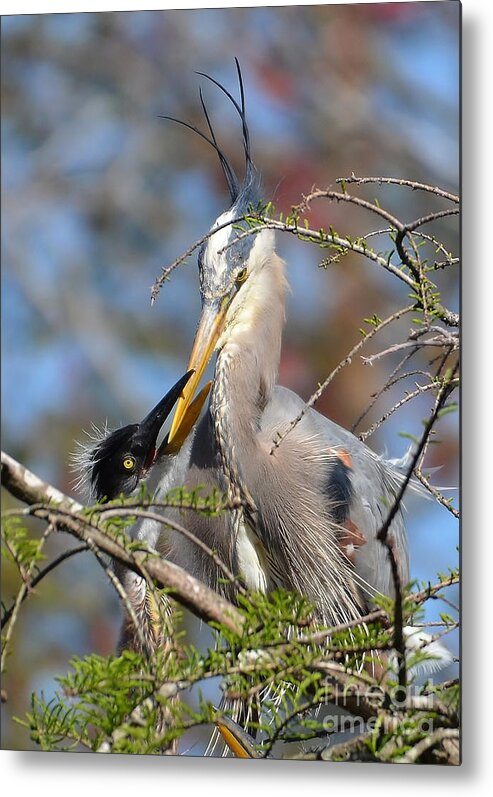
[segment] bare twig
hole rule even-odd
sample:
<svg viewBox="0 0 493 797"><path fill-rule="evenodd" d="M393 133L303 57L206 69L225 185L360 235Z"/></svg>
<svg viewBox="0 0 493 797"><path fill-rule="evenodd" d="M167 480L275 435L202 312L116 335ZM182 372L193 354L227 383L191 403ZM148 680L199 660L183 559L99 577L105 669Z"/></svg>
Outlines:
<svg viewBox="0 0 493 797"><path fill-rule="evenodd" d="M24 592L21 601L22 602L30 595L35 588L46 576L63 562L75 555L88 551L89 547L86 543L64 552L50 563L33 578L29 581L27 591ZM8 623L11 618L15 604L6 610L2 616L0 626L2 628Z"/></svg>
<svg viewBox="0 0 493 797"><path fill-rule="evenodd" d="M413 459L407 474L402 483L393 505L386 519L376 537L383 543L385 543L389 528L396 515L399 510L401 503L417 462L418 462L422 451L428 439L429 435L448 396L451 388L451 384L454 380L455 375L458 366L456 365L450 377L441 387L438 394L435 406L426 424L421 439L413 456Z"/></svg>
<svg viewBox="0 0 493 797"><path fill-rule="evenodd" d="M131 619L140 645L143 650L145 649L145 640L142 629L135 612L132 604L119 578L104 561L95 543L91 540L87 545L104 571L109 580L123 604L128 614Z"/></svg>
<svg viewBox="0 0 493 797"><path fill-rule="evenodd" d="M394 588L394 614L393 645L398 661L398 682L400 687L406 690L407 684L407 672L406 647L403 628L404 624L402 600L402 584L397 551L394 536L387 536L382 540L387 550L390 563Z"/></svg>
<svg viewBox="0 0 493 797"><path fill-rule="evenodd" d="M370 183L382 185L383 184L391 184L410 187L414 190L420 190L434 194L439 197L444 198L457 204L460 202L459 197L438 187L425 184L418 182L405 179L389 177L357 177L353 174L349 177L337 178L336 183L355 183L360 185Z"/></svg>
<svg viewBox="0 0 493 797"><path fill-rule="evenodd" d="M407 394L387 411L383 414L381 418L374 423L369 429L359 435L360 440L365 441L370 436L392 415L405 404L410 401L432 389L438 390L439 386L436 382L431 382L425 385L420 385L416 384L416 390ZM458 385L458 380L454 380L454 384Z"/></svg>
<svg viewBox="0 0 493 797"><path fill-rule="evenodd" d="M380 397L396 383L412 376L421 375L431 379L431 375L419 369L401 374L398 374L404 366L414 355L416 351L410 351L404 356L393 370L385 382L375 393L371 395L371 400L357 419L352 425L351 430L353 434L361 422L371 410Z"/></svg>
<svg viewBox="0 0 493 797"><path fill-rule="evenodd" d="M398 493L385 521L377 534L377 539L386 547L391 567L395 594L394 607L394 646L398 656L399 666L398 675L399 685L405 689L407 682L405 643L403 632L402 593L402 587L398 561L395 549L395 540L388 532L391 525L401 506L404 495L414 470L440 412L450 392L457 365L449 379L441 387L433 410L427 422L421 439L413 456L412 462L404 479Z"/></svg>
<svg viewBox="0 0 493 797"><path fill-rule="evenodd" d="M416 349L429 347L444 348L448 348L450 353L459 348L459 341L457 333L449 333L442 329L441 333L426 339L418 340L415 338L398 344L394 344L382 351L370 356L362 358L364 363L371 366L376 361L387 355L392 354L398 351L415 347Z"/></svg>
<svg viewBox="0 0 493 797"><path fill-rule="evenodd" d="M416 468L414 472L415 476L438 502L448 510L455 518L460 519L460 512L454 507L451 504L442 494L439 490L430 483L428 478L423 474L419 468Z"/></svg>
<svg viewBox="0 0 493 797"><path fill-rule="evenodd" d="M302 419L306 413L318 400L337 374L347 365L351 363L352 359L357 352L382 329L394 321L400 318L414 309L414 305L410 305L395 312L378 324L369 332L354 346L346 357L340 362L308 400L299 414L292 420L287 428L273 443L270 452L271 456L286 437Z"/></svg>
<svg viewBox="0 0 493 797"><path fill-rule="evenodd" d="M386 221L397 231L402 229L406 226L391 213L377 205L361 198L346 193L342 193L327 189L316 189L309 194L303 197L303 201L296 209L302 212L307 210L313 200L322 198L333 199L339 202L346 202L363 208L378 215Z"/></svg>
<svg viewBox="0 0 493 797"><path fill-rule="evenodd" d="M413 221L406 224L405 225L406 232L412 232L416 230L420 227L430 223L439 219L455 215L459 215L460 211L458 208L450 208L425 215Z"/></svg>

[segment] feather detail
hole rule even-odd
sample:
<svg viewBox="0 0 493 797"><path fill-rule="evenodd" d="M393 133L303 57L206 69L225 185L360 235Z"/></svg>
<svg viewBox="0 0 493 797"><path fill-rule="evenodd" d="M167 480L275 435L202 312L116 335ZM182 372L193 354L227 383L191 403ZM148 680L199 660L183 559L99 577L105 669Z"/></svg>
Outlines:
<svg viewBox="0 0 493 797"><path fill-rule="evenodd" d="M430 675L450 665L453 661L453 655L449 649L441 642L419 627L409 626L405 626L403 630L408 658L413 653L421 652L431 657L410 667L412 675L417 676Z"/></svg>
<svg viewBox="0 0 493 797"><path fill-rule="evenodd" d="M97 451L101 444L114 430L110 429L106 419L103 427L99 427L91 423L91 431L83 430L83 434L85 434L87 439L79 441L75 441L76 449L69 454L70 470L76 475L72 481L73 488L77 492L88 502L94 501L95 497L92 486L91 477L94 466L97 461Z"/></svg>

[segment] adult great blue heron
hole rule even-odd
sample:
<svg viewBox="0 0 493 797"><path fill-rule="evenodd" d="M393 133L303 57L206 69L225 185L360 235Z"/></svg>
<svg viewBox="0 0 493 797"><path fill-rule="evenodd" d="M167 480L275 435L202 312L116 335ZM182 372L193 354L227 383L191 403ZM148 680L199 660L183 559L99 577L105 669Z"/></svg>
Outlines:
<svg viewBox="0 0 493 797"><path fill-rule="evenodd" d="M241 117L246 174L240 186L217 142L201 95L210 134L209 141L218 152L231 195L232 206L217 219L198 255L202 312L188 366L195 371L178 402L170 433L171 442L214 350L217 356L208 417L200 425L210 425L225 486L242 500L243 507L235 512L230 529L235 563L250 588L268 591L277 585L304 594L315 604L321 621L331 624L356 618L366 611L375 592L392 594L392 575L386 551L376 536L398 491L400 473L347 431L310 408L277 448L272 445L305 405L300 396L276 384L285 312L286 281L284 264L276 252L274 232L264 228L244 237L234 224L260 203L260 179L252 160L241 73L237 63L240 92L240 103L214 78L208 78L226 94ZM408 552L402 511L398 512L391 526L402 582L408 580Z"/></svg>
<svg viewBox="0 0 493 797"><path fill-rule="evenodd" d="M213 352L217 354L208 414L200 421L191 451L190 468L204 462L204 446L214 450L206 456L214 462L230 495L241 499L239 507L229 517L229 539L233 563L251 589L266 591L278 586L306 595L315 607L320 621L330 625L358 618L367 612L376 593L393 595L394 583L390 561L378 534L399 491L403 475L397 464L377 455L350 432L310 408L277 447L273 445L306 406L300 397L277 383L287 284L284 263L276 253L274 231L261 227L244 236L236 223L260 204L260 178L252 159L241 71L237 60L240 102L219 82L205 74L231 101L241 120L246 176L240 185L217 141L201 92L200 97L210 136L182 120L172 119L199 133L216 150L230 191L231 207L216 219L198 257L202 312L189 361L194 373L178 402L170 433L170 442L178 430ZM403 514L400 506L388 530L402 583L409 579L409 558ZM423 644L423 637L408 629L409 646L416 647ZM434 648L433 653L449 660L443 649Z"/></svg>

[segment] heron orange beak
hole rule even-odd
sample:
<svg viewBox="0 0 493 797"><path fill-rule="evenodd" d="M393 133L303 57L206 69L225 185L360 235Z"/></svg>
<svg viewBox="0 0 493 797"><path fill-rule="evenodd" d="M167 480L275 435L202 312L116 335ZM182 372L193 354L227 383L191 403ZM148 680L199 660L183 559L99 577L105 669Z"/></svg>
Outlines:
<svg viewBox="0 0 493 797"><path fill-rule="evenodd" d="M189 433L196 422L199 416L206 399L209 393L212 381L208 381L204 387L191 402L186 410L174 435L171 442L169 433L158 454L174 454L178 452L185 441Z"/></svg>
<svg viewBox="0 0 493 797"><path fill-rule="evenodd" d="M215 721L215 725L229 748L237 758L247 758L251 759L260 757L255 747L255 743L253 738L235 722L226 716L223 716Z"/></svg>
<svg viewBox="0 0 493 797"><path fill-rule="evenodd" d="M218 340L224 327L227 312L231 299L230 297L225 297L219 306L215 305L205 305L202 314L197 330L189 362L188 371L193 370L192 376L184 388L182 394L177 403L168 439L168 445L173 446L177 438L181 436L180 429L186 421L187 415L192 406L192 399L204 372L211 358Z"/></svg>

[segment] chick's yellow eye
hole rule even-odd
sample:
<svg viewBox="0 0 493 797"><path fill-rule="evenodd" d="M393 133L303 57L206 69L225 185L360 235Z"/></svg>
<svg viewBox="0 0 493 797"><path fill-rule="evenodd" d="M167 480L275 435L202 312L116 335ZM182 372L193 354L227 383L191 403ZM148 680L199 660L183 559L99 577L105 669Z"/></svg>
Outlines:
<svg viewBox="0 0 493 797"><path fill-rule="evenodd" d="M247 268L244 268L240 270L236 276L235 281L237 285L241 285L247 279L248 273Z"/></svg>
<svg viewBox="0 0 493 797"><path fill-rule="evenodd" d="M124 458L122 462L123 466L126 470L133 470L135 466L136 462L135 458L131 456L128 456Z"/></svg>

